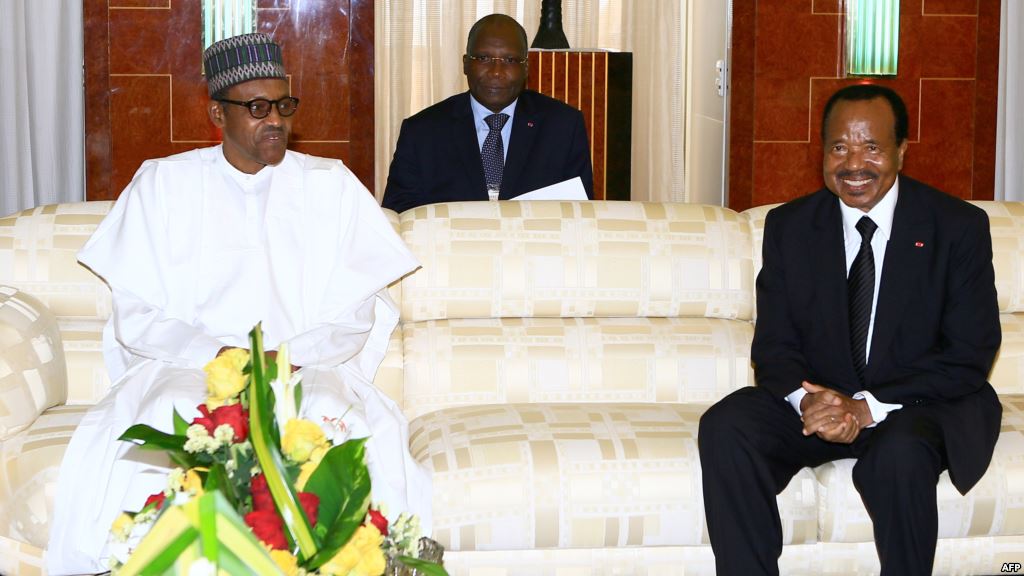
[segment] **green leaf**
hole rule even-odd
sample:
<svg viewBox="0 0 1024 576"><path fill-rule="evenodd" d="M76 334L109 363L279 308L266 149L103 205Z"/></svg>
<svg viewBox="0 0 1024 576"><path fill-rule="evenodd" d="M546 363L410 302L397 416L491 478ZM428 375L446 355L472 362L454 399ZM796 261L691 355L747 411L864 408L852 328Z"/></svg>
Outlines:
<svg viewBox="0 0 1024 576"><path fill-rule="evenodd" d="M168 570L193 543L198 535L196 529L189 523L186 515L181 508L172 506L162 514L134 551L119 573L126 576L161 574Z"/></svg>
<svg viewBox="0 0 1024 576"><path fill-rule="evenodd" d="M295 490L284 474L285 466L274 433L275 419L272 405L273 393L267 378L267 367L263 347L261 325L259 324L250 332L251 358L250 407L249 411L250 429L250 440L276 506L283 519L286 533L298 547L300 560L310 558L316 554L321 546L299 502Z"/></svg>
<svg viewBox="0 0 1024 576"><path fill-rule="evenodd" d="M233 576L247 576L251 574L280 575L280 571L263 546L256 539L244 521L219 492L209 492L180 506L172 506L163 513L136 549L120 572L123 576L175 574L185 574L192 562L198 558L201 548L203 556L217 564L218 568Z"/></svg>
<svg viewBox="0 0 1024 576"><path fill-rule="evenodd" d="M185 436L190 423L185 420L175 409L173 412L173 422L174 434L180 436Z"/></svg>
<svg viewBox="0 0 1024 576"><path fill-rule="evenodd" d="M142 448L148 450L159 450L182 451L187 440L187 436L168 434L155 429L147 425L138 424L130 427L119 437L119 440L134 442Z"/></svg>
<svg viewBox="0 0 1024 576"><path fill-rule="evenodd" d="M202 547L202 551L206 559L215 564L217 563L219 554L219 544L216 532L216 525L217 521L216 512L217 500L214 498L199 498L199 531Z"/></svg>
<svg viewBox="0 0 1024 576"><path fill-rule="evenodd" d="M371 482L365 459L365 438L349 440L329 450L307 482L304 490L316 494L320 499L318 514L318 523L329 527L318 554L311 558L306 567L312 569L317 568L334 557L341 548L349 541L356 530L364 522L370 502Z"/></svg>
<svg viewBox="0 0 1024 576"><path fill-rule="evenodd" d="M184 450L184 446L187 441L187 437L183 435L174 435L165 433L146 425L139 424L128 428L118 439L134 443L142 450L159 450L166 451L170 459L177 465L186 469L196 466L203 461L203 454L190 454Z"/></svg>
<svg viewBox="0 0 1024 576"><path fill-rule="evenodd" d="M201 459L195 455L182 451L171 451L167 453L170 458L177 466L187 470L187 469L196 467L199 463Z"/></svg>
<svg viewBox="0 0 1024 576"><path fill-rule="evenodd" d="M147 576L151 574L162 574L173 566L178 557L194 542L197 532L194 528L189 527L183 531L167 545L161 553L154 558L150 564L142 569L139 573L143 576Z"/></svg>
<svg viewBox="0 0 1024 576"><path fill-rule="evenodd" d="M236 488L229 477L223 463L217 462L210 466L204 486L204 490L208 492L215 491L219 491L233 508L237 508L238 496Z"/></svg>
<svg viewBox="0 0 1024 576"><path fill-rule="evenodd" d="M406 566L417 570L426 576L448 576L447 571L440 565L424 560L403 555L397 557L397 560Z"/></svg>

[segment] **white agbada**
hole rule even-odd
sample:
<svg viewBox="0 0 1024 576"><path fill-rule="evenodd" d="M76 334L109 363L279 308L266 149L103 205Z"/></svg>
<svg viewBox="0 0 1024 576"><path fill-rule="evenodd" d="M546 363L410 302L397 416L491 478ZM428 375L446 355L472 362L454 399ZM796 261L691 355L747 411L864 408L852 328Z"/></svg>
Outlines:
<svg viewBox="0 0 1024 576"><path fill-rule="evenodd" d="M319 423L343 416L351 437L369 437L367 452L374 501L382 502L392 517L405 510L417 514L430 529L430 479L409 453L407 423L398 407L371 384L399 317L385 286L419 266L367 191L341 161L288 152L281 163L250 176L235 169L225 159L220 145L145 162L78 257L108 284L113 291L113 311L104 333L104 351L113 384L109 393L87 413L72 438L61 467L46 559L50 575L100 572L108 569L105 545L112 522L122 510L140 510L147 496L165 488L168 461L162 453L144 452L116 439L132 424L145 423L166 431L172 430L172 407L190 421L206 394L203 366L224 346L248 347L248 331L262 320L266 350L288 342L292 364L303 366L303 416Z"/></svg>

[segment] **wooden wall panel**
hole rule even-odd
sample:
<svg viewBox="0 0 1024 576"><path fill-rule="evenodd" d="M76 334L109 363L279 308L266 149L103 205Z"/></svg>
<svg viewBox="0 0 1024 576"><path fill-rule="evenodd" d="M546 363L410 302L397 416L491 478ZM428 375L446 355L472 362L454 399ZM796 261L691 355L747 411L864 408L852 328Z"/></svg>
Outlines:
<svg viewBox="0 0 1024 576"><path fill-rule="evenodd" d="M728 205L735 209L789 200L809 193L823 186L821 171L820 115L829 96L838 88L864 79L842 77L841 26L842 0L758 0L754 2L734 2L730 116L730 140ZM910 116L910 143L903 172L965 199L992 199L993 193L999 30L999 3L975 0L904 0L901 5L899 72L895 79L869 80L892 86L905 98Z"/></svg>
<svg viewBox="0 0 1024 576"><path fill-rule="evenodd" d="M530 51L527 87L567 103L581 110L589 136L593 168L595 199L630 200L631 152L632 53L569 51Z"/></svg>
<svg viewBox="0 0 1024 576"><path fill-rule="evenodd" d="M202 75L201 2L189 0L84 0L86 69L86 182L88 199L113 199L125 187L142 161L220 142L220 134L205 117L206 85ZM373 185L373 0L257 0L257 30L271 35L282 47L293 94L302 100L293 125L292 150L342 159L371 190Z"/></svg>

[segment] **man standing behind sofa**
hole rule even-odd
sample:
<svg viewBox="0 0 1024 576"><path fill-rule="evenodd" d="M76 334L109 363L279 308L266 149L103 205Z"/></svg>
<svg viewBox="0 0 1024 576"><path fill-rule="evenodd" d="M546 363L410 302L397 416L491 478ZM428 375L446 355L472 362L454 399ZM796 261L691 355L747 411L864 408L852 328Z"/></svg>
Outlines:
<svg viewBox="0 0 1024 576"><path fill-rule="evenodd" d="M287 151L292 121L300 102L290 94L280 47L264 34L245 34L213 43L203 58L210 99L205 103L209 118L222 133L223 144L145 162L77 257L111 287L113 310L104 331L104 351L112 383L109 393L88 411L74 433L61 465L47 555L49 575L95 573L109 569L108 529L121 510L141 510L148 495L165 490L169 463L161 454L142 453L117 438L133 424L146 424L170 433L174 409L190 422L208 395L203 365L228 348L248 348L248 331L261 321L267 351L288 344L292 364L302 366L302 417L320 424L328 438L341 442L340 421L355 438L368 437L366 451L374 501L383 501L392 518L408 510L430 525L430 477L409 454L407 424L399 408L371 383L399 318L386 286L419 266L363 185L341 161Z"/></svg>
<svg viewBox="0 0 1024 576"><path fill-rule="evenodd" d="M527 35L521 25L507 15L493 14L476 21L469 33L463 67L470 90L451 97L404 120L390 169L382 206L401 212L424 204L470 200L506 200L536 189L580 176L588 197L592 197L593 178L589 142L581 112L573 107L538 93L524 89L527 75Z"/></svg>
<svg viewBox="0 0 1024 576"><path fill-rule="evenodd" d="M709 409L700 421L699 440L706 517L719 575L777 574L783 536L775 497L801 468L854 457L853 481L871 517L883 575L930 574L935 554L938 521L936 487L940 473L948 468L952 482L964 494L985 474L999 433L1001 406L987 378L1001 340L988 219L982 210L899 174L907 147L908 120L904 102L893 90L875 85L854 85L839 90L826 104L822 124L825 189L772 210L765 221L763 267L757 279L757 319L751 353L757 386L736 391Z"/></svg>

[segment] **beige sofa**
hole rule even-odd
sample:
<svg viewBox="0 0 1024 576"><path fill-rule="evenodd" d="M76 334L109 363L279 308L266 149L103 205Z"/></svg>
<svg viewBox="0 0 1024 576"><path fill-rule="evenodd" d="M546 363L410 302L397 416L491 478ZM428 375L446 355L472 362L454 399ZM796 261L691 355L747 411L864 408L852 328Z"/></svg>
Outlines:
<svg viewBox="0 0 1024 576"><path fill-rule="evenodd" d="M446 562L451 574L637 575L713 574L714 563L706 537L696 443L697 420L706 407L730 391L753 383L749 355L764 206L740 214L720 207L662 203L594 202L482 202L424 206L392 217L423 267L392 288L402 308L402 322L375 382L401 404L409 418L413 454L434 471L435 538L447 547ZM0 290L0 574L39 574L57 471L67 441L83 412L109 388L100 353L100 332L111 307L108 289L75 262L75 253L111 206L108 201L42 207L0 219L0 284L17 288ZM990 471L967 497L960 497L944 474L939 487L940 539L935 567L937 574L992 574L1024 554L1024 204L978 202L991 216L1004 343L992 379L1004 403L1003 430ZM786 545L780 564L784 574L877 574L869 520L850 481L851 460L802 471L779 497Z"/></svg>

